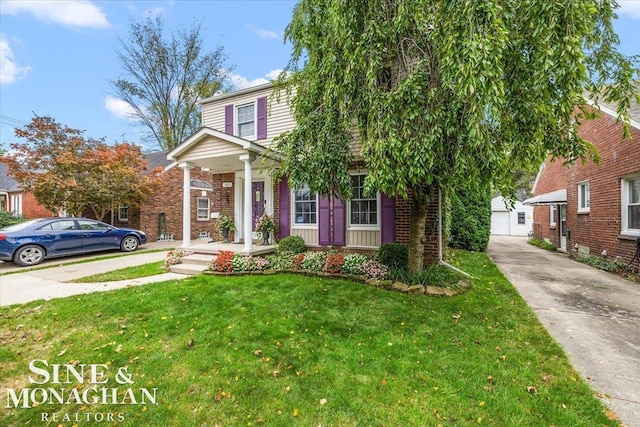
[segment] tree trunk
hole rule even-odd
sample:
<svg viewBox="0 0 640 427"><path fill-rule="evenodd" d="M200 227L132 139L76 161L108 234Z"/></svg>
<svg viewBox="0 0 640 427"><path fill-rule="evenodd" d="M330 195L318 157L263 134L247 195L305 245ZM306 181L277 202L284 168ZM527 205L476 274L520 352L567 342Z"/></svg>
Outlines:
<svg viewBox="0 0 640 427"><path fill-rule="evenodd" d="M411 204L411 213L408 254L408 270L412 272L417 272L421 270L423 266L425 236L426 220L426 216L428 204L428 199L423 196L414 194Z"/></svg>

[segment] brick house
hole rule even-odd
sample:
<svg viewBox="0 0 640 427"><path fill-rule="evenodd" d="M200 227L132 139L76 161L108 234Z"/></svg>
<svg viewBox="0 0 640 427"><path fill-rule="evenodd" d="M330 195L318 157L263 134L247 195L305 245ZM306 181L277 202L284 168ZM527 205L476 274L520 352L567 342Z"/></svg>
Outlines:
<svg viewBox="0 0 640 427"><path fill-rule="evenodd" d="M52 212L37 202L36 198L32 193L23 191L15 180L8 173L8 168L4 163L0 162L0 211L10 212L16 215L21 215L28 219L32 219L42 217L50 217L55 215Z"/></svg>
<svg viewBox="0 0 640 427"><path fill-rule="evenodd" d="M534 197L524 202L534 205L534 236L548 240L565 252L567 248L586 254L605 255L610 259L619 259L623 262L629 262L635 255L640 232L640 108L636 103L631 106L631 139L623 139L622 125L616 121L615 106L600 104L600 115L597 119L583 122L578 132L581 137L595 145L599 151L602 163L598 166L591 161L579 162L564 167L562 158L552 162L549 157L540 169L533 188Z"/></svg>
<svg viewBox="0 0 640 427"><path fill-rule="evenodd" d="M202 128L166 155L172 161L170 187L160 190L174 202L170 209L168 199L145 202L141 209L141 227L147 231L161 207L167 211L167 221L175 221L180 209L176 201L181 199L183 206L182 229L174 233L187 247L203 228L214 229L215 221L219 214L226 213L233 217L237 230L233 238L236 243L244 243L244 251L250 251L256 219L265 213L273 216L276 223L276 235L278 239L291 235L303 237L308 247L321 248L331 246L344 251L375 251L383 243L396 241L405 244L409 242L411 201L380 193L368 198L361 191L366 172L356 164L350 171L355 199L344 201L311 193L307 187L291 188L286 178L275 183L263 163L278 162L277 153L270 153L268 149L277 135L294 127L295 123L285 96L280 99L271 96L273 89L269 83L258 86L212 97L202 101ZM438 251L437 202L433 202L427 213L425 256L427 262L435 262ZM194 189L193 181L201 180L211 184L211 194L208 214L211 222L205 218L204 189ZM357 161L361 147L357 140L352 147ZM178 175L182 175L179 186L175 180Z"/></svg>

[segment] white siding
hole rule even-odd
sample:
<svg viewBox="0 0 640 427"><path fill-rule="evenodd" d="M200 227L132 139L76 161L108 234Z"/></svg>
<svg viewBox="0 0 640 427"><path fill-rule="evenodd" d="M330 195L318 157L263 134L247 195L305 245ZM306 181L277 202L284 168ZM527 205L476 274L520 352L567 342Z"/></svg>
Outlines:
<svg viewBox="0 0 640 427"><path fill-rule="evenodd" d="M318 230L309 228L292 228L290 235L302 237L305 242L306 246L318 246L319 242L318 237Z"/></svg>
<svg viewBox="0 0 640 427"><path fill-rule="evenodd" d="M380 235L380 231L376 230L347 230L347 247L375 248L379 247L381 239Z"/></svg>
<svg viewBox="0 0 640 427"><path fill-rule="evenodd" d="M499 196L491 200L492 211L491 226L491 234L503 235L506 234L517 236L526 236L532 230L533 220L533 207L528 205L523 205L521 201L516 201L514 208L510 212L502 197ZM524 214L524 224L518 224L519 213Z"/></svg>
<svg viewBox="0 0 640 427"><path fill-rule="evenodd" d="M269 87L264 88L249 92L243 91L236 96L225 96L221 99L217 100L212 98L201 106L203 110L202 115L203 126L208 127L225 132L225 106L231 104L235 106L255 102L258 98L268 96L267 109L267 138L259 140L251 139L261 145L266 147L270 146L274 138L281 133L294 128L295 123L287 101L286 93L282 92L279 101L272 95L273 89Z"/></svg>

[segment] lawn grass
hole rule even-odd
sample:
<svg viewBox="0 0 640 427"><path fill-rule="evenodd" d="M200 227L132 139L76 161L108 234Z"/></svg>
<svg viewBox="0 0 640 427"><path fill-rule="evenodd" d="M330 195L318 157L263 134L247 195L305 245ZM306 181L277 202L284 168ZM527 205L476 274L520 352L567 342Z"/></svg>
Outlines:
<svg viewBox="0 0 640 427"><path fill-rule="evenodd" d="M29 387L29 360L45 359L52 363L108 364L111 387L118 386L111 378L117 368L126 367L135 382L131 387L157 388L158 405L42 405L28 409L5 409L0 418L0 425L15 426L42 424L40 413L121 413L124 426L381 426L573 426L618 425L607 417L603 407L529 308L484 254L454 251L450 262L476 277L468 292L448 299L388 292L347 281L284 274L257 276L197 276L192 278L0 309L1 402L6 402L5 388Z"/></svg>
<svg viewBox="0 0 640 427"><path fill-rule="evenodd" d="M167 269L164 266L164 261L157 262L136 266L128 267L85 277L70 281L76 283L85 283L104 282L126 280L156 275L166 273Z"/></svg>

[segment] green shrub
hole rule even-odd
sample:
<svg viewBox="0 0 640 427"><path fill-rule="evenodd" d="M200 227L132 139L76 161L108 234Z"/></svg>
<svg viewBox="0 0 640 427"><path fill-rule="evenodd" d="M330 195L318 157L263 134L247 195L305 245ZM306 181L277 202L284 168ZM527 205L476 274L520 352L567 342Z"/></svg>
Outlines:
<svg viewBox="0 0 640 427"><path fill-rule="evenodd" d="M451 195L451 209L449 245L456 248L474 251L485 251L489 242L491 217L491 193L488 187L469 186L463 188L457 189L455 193Z"/></svg>
<svg viewBox="0 0 640 427"><path fill-rule="evenodd" d="M623 271L624 266L617 262L596 256L583 254L579 254L575 259L580 262L591 266L598 269L613 273Z"/></svg>
<svg viewBox="0 0 640 427"><path fill-rule="evenodd" d="M289 236L281 239L276 250L277 253L289 252L294 254L306 252L306 246L304 241L302 237L296 236Z"/></svg>
<svg viewBox="0 0 640 427"><path fill-rule="evenodd" d="M398 243L386 243L381 245L378 252L378 260L391 269L397 269L406 270L408 265L408 248L405 246Z"/></svg>
<svg viewBox="0 0 640 427"><path fill-rule="evenodd" d="M539 239L535 237L531 237L528 241L528 243L534 246L547 250L552 251L556 251L557 247L553 244L541 239Z"/></svg>
<svg viewBox="0 0 640 427"><path fill-rule="evenodd" d="M15 215L10 212L2 211L0 211L0 228L1 228L21 222L25 220L25 218L20 215Z"/></svg>

